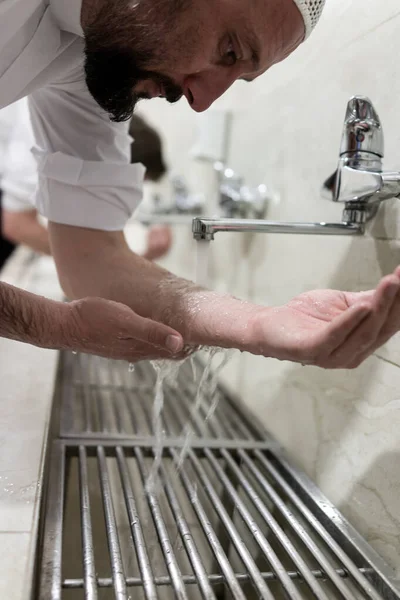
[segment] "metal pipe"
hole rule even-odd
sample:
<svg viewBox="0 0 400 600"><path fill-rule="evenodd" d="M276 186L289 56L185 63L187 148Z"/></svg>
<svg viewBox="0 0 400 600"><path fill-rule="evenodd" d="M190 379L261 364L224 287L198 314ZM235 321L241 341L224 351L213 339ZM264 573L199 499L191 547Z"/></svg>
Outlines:
<svg viewBox="0 0 400 600"><path fill-rule="evenodd" d="M166 495L179 532L198 583L198 585L204 600L216 600L215 594L208 579L208 576L200 553L194 541L192 532L186 520L177 496L171 484L166 470L163 464L160 464L160 470Z"/></svg>
<svg viewBox="0 0 400 600"><path fill-rule="evenodd" d="M79 579L65 579L63 582L63 589L82 589L84 586L84 580ZM208 580L213 585L222 584L226 582L224 575L214 574L208 574ZM171 580L169 576L162 576L154 578L156 586L171 586ZM138 577L128 577L126 581L129 587L142 587L143 583L142 579ZM111 578L97 578L97 584L99 588L111 588L113 583ZM234 575L237 581L243 583L251 582L251 576L247 573L235 573ZM195 575L184 575L183 580L186 585L197 585L198 581ZM287 571L287 575L293 580L301 582L304 581L299 571ZM277 581L277 575L272 572L260 572L263 579L267 581ZM324 572L320 570L313 569L309 572L318 580L325 580L326 576ZM344 579L349 579L347 571L343 569L335 569L338 576ZM360 573L370 576L375 572L370 568L359 568Z"/></svg>
<svg viewBox="0 0 400 600"><path fill-rule="evenodd" d="M140 473L148 502L163 554L166 565L171 578L172 586L176 596L177 600L189 600L185 587L182 574L177 561L167 528L156 494L146 489L146 481L148 478L148 471L145 466L143 454L140 448L134 448L134 452L136 457Z"/></svg>
<svg viewBox="0 0 400 600"><path fill-rule="evenodd" d="M179 475L199 522L222 572L224 578L224 582L229 588L232 594L234 600L246 600L244 593L237 579L229 560L211 523L210 518L200 501L198 497L197 491L187 474L184 466L182 466L179 472ZM174 449L169 449L169 453L177 466L179 463L179 455Z"/></svg>
<svg viewBox="0 0 400 600"><path fill-rule="evenodd" d="M91 387L91 380L96 381L96 376L98 372L97 363L96 359L99 360L99 357L91 356L87 356L89 367L88 372L93 374L93 379L89 374L89 379L88 386L91 392L91 397L93 400L93 408L96 408L99 426L103 432L107 432L107 421L103 404L103 400L104 392L100 394L93 394L94 390L92 385ZM111 395L111 391L109 389L108 393L109 397Z"/></svg>
<svg viewBox="0 0 400 600"><path fill-rule="evenodd" d="M93 541L89 492L88 480L86 448L80 445L79 450L79 481L81 521L82 547L83 558L84 580L85 600L97 600L98 596L97 591L96 570L95 565Z"/></svg>
<svg viewBox="0 0 400 600"><path fill-rule="evenodd" d="M121 552L118 536L115 516L107 466L106 461L104 448L98 445L97 452L98 464L100 484L103 501L103 506L106 526L107 538L110 556L115 597L116 600L127 600L128 598Z"/></svg>
<svg viewBox="0 0 400 600"><path fill-rule="evenodd" d="M159 598L154 581L154 576L152 570L143 532L129 475L125 454L121 447L116 447L116 453L123 493L128 514L130 527L135 548L141 577L142 584L146 600L156 600Z"/></svg>
<svg viewBox="0 0 400 600"><path fill-rule="evenodd" d="M257 566L248 548L244 542L240 534L225 508L218 494L193 450L188 450L188 456L194 468L202 486L207 494L217 515L223 524L231 539L232 543L236 550L241 560L248 570L250 574L255 588L261 599L266 600L273 600L274 598L272 593L265 583ZM296 598L296 596L291 597Z"/></svg>
<svg viewBox="0 0 400 600"><path fill-rule="evenodd" d="M64 438L66 445L71 446L81 445L92 448L100 444L105 448L109 447L113 448L116 444L123 447L139 447L143 449L150 449L157 445L158 439L152 436L150 437L128 436L125 434L115 434L112 439L102 437L98 434L94 434L82 436L82 434L72 434ZM238 449L240 448L250 450L259 449L264 451L276 449L276 443L267 439L266 441L249 440L223 439L223 447L229 449ZM221 440L213 437L207 438L199 438L193 437L190 446L195 449L212 448L221 448ZM164 440L164 446L172 447L178 449L186 446L186 441L183 437L173 438L166 438Z"/></svg>
<svg viewBox="0 0 400 600"><path fill-rule="evenodd" d="M262 220L242 219L219 219L195 218L192 222L192 230L194 239L210 241L214 239L214 235L219 232L242 232L266 233L318 235L360 235L364 234L365 229L364 225L347 222L330 223L320 222L279 222Z"/></svg>
<svg viewBox="0 0 400 600"><path fill-rule="evenodd" d="M110 360L107 363L107 372L109 377L109 381L112 387L110 391L113 390L108 399L108 405L107 407L112 416L111 429L115 431L127 431L124 428L125 421L123 413L124 412L121 408L121 403L122 399L120 395L124 392L123 387L121 390L121 385L118 385L117 379L119 372L111 368ZM101 400L103 394L99 395L99 401ZM104 424L103 430L106 430L106 424Z"/></svg>
<svg viewBox="0 0 400 600"><path fill-rule="evenodd" d="M62 551L64 504L65 488L65 447L61 444L55 443L53 447L53 454L50 467L51 471L50 478L52 485L50 489L46 507L47 513L46 525L44 533L46 543L43 554L42 561L43 566L41 576L39 600L61 600L62 588Z"/></svg>
<svg viewBox="0 0 400 600"><path fill-rule="evenodd" d="M276 574L286 593L288 598L295 600L301 600L302 596L289 577L283 565L267 540L245 503L224 471L218 463L213 453L209 449L205 449L205 454L207 458L218 478L218 480L222 482L223 488L227 491L249 531L256 541L266 559ZM244 486L244 478L240 476L239 483L244 490L248 491ZM236 476L238 467L234 468L231 461L228 461L229 467L235 472ZM321 600L328 600L325 594L321 594ZM226 453L222 455L226 459L232 458ZM272 524L270 518L268 525ZM305 576L305 571L302 575Z"/></svg>

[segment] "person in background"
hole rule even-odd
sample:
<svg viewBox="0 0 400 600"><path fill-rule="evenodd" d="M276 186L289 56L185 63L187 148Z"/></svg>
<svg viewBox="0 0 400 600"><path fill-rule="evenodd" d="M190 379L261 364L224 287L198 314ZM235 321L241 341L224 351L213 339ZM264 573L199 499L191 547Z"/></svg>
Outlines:
<svg viewBox="0 0 400 600"><path fill-rule="evenodd" d="M50 255L51 251L48 233L33 204L33 196L37 184L36 165L30 150L35 143L29 117L29 113L26 98L0 111L0 124L1 148L8 153L7 171L2 173L2 164L0 160L0 269L18 244L26 245L38 253ZM143 163L146 170L145 180L157 182L164 176L167 170L163 157L161 138L155 130L141 118L134 115L130 124L130 134L135 141L131 146L131 163ZM155 260L167 254L172 242L170 227L160 225L148 228L147 246L143 256L149 260Z"/></svg>
<svg viewBox="0 0 400 600"><path fill-rule="evenodd" d="M143 164L146 169L144 179L148 181L156 183L160 181L167 171L163 156L162 141L158 132L139 116L133 114L129 128L129 133L135 141L131 146L131 164L139 163ZM172 235L170 227L163 225L156 225L149 228L147 242L147 248L143 256L149 260L155 260L160 258L166 254L172 245Z"/></svg>

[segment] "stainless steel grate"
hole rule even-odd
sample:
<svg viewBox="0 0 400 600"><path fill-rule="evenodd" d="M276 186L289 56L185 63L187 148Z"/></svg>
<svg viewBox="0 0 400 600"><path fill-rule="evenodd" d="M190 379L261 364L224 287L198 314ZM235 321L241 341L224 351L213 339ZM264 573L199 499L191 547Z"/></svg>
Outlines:
<svg viewBox="0 0 400 600"><path fill-rule="evenodd" d="M127 364L85 355L66 355L63 366L64 378L61 419L61 437L80 437L124 439L146 438L149 446L154 445L153 434L152 411L156 378L156 372L149 362L136 364L133 372L129 372ZM219 388L211 398L208 392L211 377L207 379L202 387L200 399L196 396L203 369L200 361L186 362L180 368L175 383L164 382L164 403L163 414L165 431L173 438L179 438L189 423L193 434L194 443L208 443L216 440L217 446L230 440L232 445L250 440L257 442L262 441L263 432L252 423L250 419L246 419L243 412ZM212 416L207 418L212 411Z"/></svg>
<svg viewBox="0 0 400 600"><path fill-rule="evenodd" d="M212 418L204 422L211 400L204 398L202 416L191 411L194 388L192 370L183 365L178 388L168 387L163 422L165 435L160 472L161 487L156 491L145 486L154 459L151 408L153 377L150 365L141 364L130 374L126 365L85 357L64 356L64 388L60 438L53 442L42 551L38 599L138 600L257 599L391 599L400 598L399 586L387 566L310 481L287 462L276 445L265 432L261 433L241 410L219 389L220 402ZM178 468L183 441L179 435L188 414L192 420L195 433L183 464ZM85 409L78 418L73 413L84 398Z"/></svg>

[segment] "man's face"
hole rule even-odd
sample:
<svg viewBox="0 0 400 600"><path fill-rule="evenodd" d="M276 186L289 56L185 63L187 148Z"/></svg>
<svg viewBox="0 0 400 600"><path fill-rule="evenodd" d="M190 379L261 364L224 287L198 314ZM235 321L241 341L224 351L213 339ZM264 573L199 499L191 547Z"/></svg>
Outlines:
<svg viewBox="0 0 400 600"><path fill-rule="evenodd" d="M196 112L204 111L238 79L253 80L274 64L286 58L304 39L304 22L293 0L120 0L103 0L100 8L88 23L83 23L86 46L85 72L89 90L101 107L116 121L129 119L138 100L143 98L164 97L170 102L176 102L183 94Z"/></svg>

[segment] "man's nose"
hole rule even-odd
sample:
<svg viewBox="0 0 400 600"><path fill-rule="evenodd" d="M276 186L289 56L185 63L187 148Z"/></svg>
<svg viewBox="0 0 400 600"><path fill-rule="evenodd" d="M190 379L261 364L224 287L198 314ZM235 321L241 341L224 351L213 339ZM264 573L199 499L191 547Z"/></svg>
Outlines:
<svg viewBox="0 0 400 600"><path fill-rule="evenodd" d="M192 109L198 112L202 112L208 109L215 100L225 93L225 92L234 82L237 78L237 73L230 73L225 69L211 72L200 73L188 76L184 82L184 92Z"/></svg>

